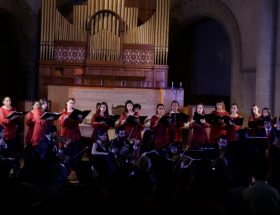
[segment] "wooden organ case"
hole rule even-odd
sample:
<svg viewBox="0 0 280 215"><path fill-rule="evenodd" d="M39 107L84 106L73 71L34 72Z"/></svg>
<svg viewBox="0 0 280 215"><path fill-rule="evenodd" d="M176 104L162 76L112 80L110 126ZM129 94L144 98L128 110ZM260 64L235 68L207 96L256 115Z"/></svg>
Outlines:
<svg viewBox="0 0 280 215"><path fill-rule="evenodd" d="M42 0L41 32L39 71L39 96L46 96L47 92L46 86L51 85L88 86L125 87L148 88L165 88L167 85L167 76L168 68L167 64L170 0L155 0L155 9L153 13L146 22L138 26L137 22L139 10L137 7L127 7L124 0L89 0L83 4L73 6L73 21L71 22L62 15L56 7L56 0Z"/></svg>

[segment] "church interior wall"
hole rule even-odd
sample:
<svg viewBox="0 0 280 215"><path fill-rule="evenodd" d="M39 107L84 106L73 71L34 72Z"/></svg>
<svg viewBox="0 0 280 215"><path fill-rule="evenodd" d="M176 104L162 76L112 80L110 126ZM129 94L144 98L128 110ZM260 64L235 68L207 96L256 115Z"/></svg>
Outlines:
<svg viewBox="0 0 280 215"><path fill-rule="evenodd" d="M255 95L256 91L255 84L255 77L254 72L256 72L257 57L259 44L258 43L258 35L260 31L260 27L259 23L260 17L260 0L245 0L241 1L231 0L220 0L217 2L222 2L230 11L235 20L237 25L241 42L237 48L241 50L240 57L240 65L235 66L234 69L239 71L239 74L235 76L234 87L230 88L235 92L231 92L231 97L234 99L242 98L242 100L238 101L241 105L243 110L247 111L255 100ZM37 25L39 21L40 1L36 0L24 0L20 1L12 0L2 0L0 3L0 8L8 11L14 15L17 21L16 25L21 28L20 32L17 32L21 48L22 56L24 63L24 67L26 71L26 76L25 80L27 88L25 98L27 99L36 98L36 74L38 69L36 66L36 58L38 50L35 47L37 43L38 36ZM190 11L186 10L186 5L193 1L181 0L172 0L171 3L173 10L171 10L171 17L172 15L171 24L176 24L186 21L184 14L188 14ZM277 84L280 78L279 71L279 59L276 63L275 78ZM276 94L274 97L274 110L277 112L280 106L280 102ZM23 2L28 6L26 10L24 10L24 6L20 6L18 2ZM215 17L219 17L219 11L212 11ZM279 91L279 87L276 83L273 91ZM28 17L28 12L33 11ZM198 2L210 2L201 0ZM230 29L233 26L225 26ZM276 50L280 50L279 46ZM236 88L238 85L239 89Z"/></svg>

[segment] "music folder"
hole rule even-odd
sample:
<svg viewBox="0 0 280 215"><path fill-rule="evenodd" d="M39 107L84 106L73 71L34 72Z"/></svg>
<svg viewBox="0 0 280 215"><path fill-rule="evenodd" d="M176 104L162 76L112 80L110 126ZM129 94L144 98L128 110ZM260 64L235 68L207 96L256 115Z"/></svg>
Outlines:
<svg viewBox="0 0 280 215"><path fill-rule="evenodd" d="M242 126L243 124L244 118L242 117L237 117L239 118L232 119L233 124L238 126Z"/></svg>
<svg viewBox="0 0 280 215"><path fill-rule="evenodd" d="M106 123L109 119L105 117L99 116L95 116L94 120L97 122L102 122Z"/></svg>
<svg viewBox="0 0 280 215"><path fill-rule="evenodd" d="M264 120L262 119L256 119L258 120L250 121L248 123L248 127L251 128L257 129L259 126L264 126Z"/></svg>
<svg viewBox="0 0 280 215"><path fill-rule="evenodd" d="M267 116L262 118L263 122L262 124L264 124L264 122L269 123L270 121L271 125L275 125L277 122L277 117L273 117Z"/></svg>
<svg viewBox="0 0 280 215"><path fill-rule="evenodd" d="M171 117L173 124L175 121L180 122L187 123L189 119L189 115L188 115L184 113L171 113L170 119Z"/></svg>
<svg viewBox="0 0 280 215"><path fill-rule="evenodd" d="M96 117L95 120L97 122L103 122L109 126L111 127L115 127L115 124L117 120L118 120L120 115L111 115L108 117L103 117L99 116L101 117Z"/></svg>
<svg viewBox="0 0 280 215"><path fill-rule="evenodd" d="M219 116L215 114L209 113L211 114L206 114L205 116L206 122L211 123L209 124L215 123L219 123L217 122L224 121L226 124L229 120L229 116Z"/></svg>
<svg viewBox="0 0 280 215"><path fill-rule="evenodd" d="M248 123L248 127L251 128L257 128L257 124L258 126L257 121L249 121Z"/></svg>
<svg viewBox="0 0 280 215"><path fill-rule="evenodd" d="M139 118L135 116L131 115L130 115L126 118L126 122L130 124L135 124L139 123L138 120Z"/></svg>
<svg viewBox="0 0 280 215"><path fill-rule="evenodd" d="M48 118L53 117L54 119L52 120L57 120L62 114L63 113L56 112L50 113L52 112L44 112L44 114L39 118L42 119L47 120Z"/></svg>
<svg viewBox="0 0 280 215"><path fill-rule="evenodd" d="M261 126L265 126L265 123L271 123L272 126L276 124L277 118L277 117L272 118L270 117L265 117L261 118L256 120L257 121L253 121L251 122L256 122L256 125L253 125L257 127L258 126L263 127Z"/></svg>
<svg viewBox="0 0 280 215"><path fill-rule="evenodd" d="M147 116L139 116L139 120L141 124L145 124L144 123L147 118Z"/></svg>
<svg viewBox="0 0 280 215"><path fill-rule="evenodd" d="M196 112L194 114L193 120L196 122L193 122L199 125L203 125L202 124L200 120L205 119L205 115L200 114Z"/></svg>
<svg viewBox="0 0 280 215"><path fill-rule="evenodd" d="M86 110L82 111L77 109L75 109L70 113L69 118L70 118L74 120L78 120L80 118L79 115L81 115L81 119L85 119L87 115L92 111L90 110Z"/></svg>
<svg viewBox="0 0 280 215"><path fill-rule="evenodd" d="M213 114L205 114L204 116L207 123L211 123L210 124L214 122L214 119Z"/></svg>
<svg viewBox="0 0 280 215"><path fill-rule="evenodd" d="M6 117L8 118L6 119L10 119L19 117L23 115L23 112L14 111Z"/></svg>
<svg viewBox="0 0 280 215"><path fill-rule="evenodd" d="M163 116L159 119L158 124L162 124L163 125L168 126L170 122L170 117L166 115Z"/></svg>

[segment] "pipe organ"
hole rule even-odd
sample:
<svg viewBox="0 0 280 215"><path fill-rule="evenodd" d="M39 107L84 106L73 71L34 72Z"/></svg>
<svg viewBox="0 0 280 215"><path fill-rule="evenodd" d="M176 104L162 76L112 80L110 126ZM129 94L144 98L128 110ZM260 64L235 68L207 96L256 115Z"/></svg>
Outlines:
<svg viewBox="0 0 280 215"><path fill-rule="evenodd" d="M42 0L41 27L39 74L39 96L45 96L45 89L47 85L74 85L97 86L132 87L163 88L167 86L167 76L168 68L167 64L168 50L169 20L170 0L156 0L156 6L153 13L146 22L138 26L138 8L125 6L125 0L88 0L85 4L73 6L73 21L71 22L62 15L56 7L56 0Z"/></svg>

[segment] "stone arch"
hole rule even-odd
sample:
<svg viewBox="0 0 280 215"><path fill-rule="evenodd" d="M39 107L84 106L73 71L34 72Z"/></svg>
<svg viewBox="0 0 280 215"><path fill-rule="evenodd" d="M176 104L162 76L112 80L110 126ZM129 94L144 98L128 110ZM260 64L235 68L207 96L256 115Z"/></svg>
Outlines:
<svg viewBox="0 0 280 215"><path fill-rule="evenodd" d="M229 9L225 4L218 0L184 0L172 6L171 11L172 16L171 19L171 23L175 23L171 31L171 37L177 34L189 25L193 23L202 19L209 18L213 19L222 25L227 35L230 44L231 54L231 81L230 94L231 102L235 102L239 103L239 106L243 106L243 100L241 87L242 81L241 74L240 70L242 61L242 53L240 33L237 23L232 13Z"/></svg>

